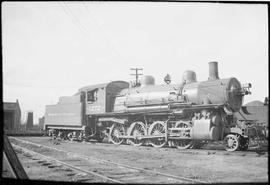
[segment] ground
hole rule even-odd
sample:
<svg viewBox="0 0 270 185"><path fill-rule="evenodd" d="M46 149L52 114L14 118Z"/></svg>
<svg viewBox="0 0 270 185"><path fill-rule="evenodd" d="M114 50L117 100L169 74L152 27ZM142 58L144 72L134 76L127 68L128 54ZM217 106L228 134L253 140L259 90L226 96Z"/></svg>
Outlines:
<svg viewBox="0 0 270 185"><path fill-rule="evenodd" d="M105 143L101 144L92 142L83 143L62 141L56 146L48 137L21 137L21 139L57 148L64 150L98 158L135 166L141 168L155 170L162 172L206 181L211 183L230 182L237 182L241 183L248 182L268 182L268 154L267 152L262 155L254 152L240 152L230 153L217 150L187 150L183 152L173 148L158 148L142 146L143 147L136 147L128 145L116 145ZM50 177L51 173L41 173L32 170L38 168L34 168L28 166L24 166L26 171L31 179L58 180L63 180L60 176ZM26 163L24 158L20 157L22 164L25 165Z"/></svg>

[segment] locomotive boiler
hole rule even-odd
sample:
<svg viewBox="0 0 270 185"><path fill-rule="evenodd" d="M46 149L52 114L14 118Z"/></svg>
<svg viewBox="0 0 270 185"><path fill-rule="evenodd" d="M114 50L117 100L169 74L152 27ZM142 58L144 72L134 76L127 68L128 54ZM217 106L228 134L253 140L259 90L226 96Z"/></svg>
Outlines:
<svg viewBox="0 0 270 185"><path fill-rule="evenodd" d="M241 108L244 95L249 94L251 85L242 86L238 80L234 77L230 78L220 79L218 75L218 62L209 62L209 76L207 80L198 82L194 71L185 71L182 79L179 84L171 84L155 85L155 79L151 76L144 76L141 80L140 85L131 86L129 83L122 81L114 81L109 83L83 87L74 96L68 97L61 97L58 104L46 106L45 121L44 127L49 130L56 132L63 137L69 139L76 138L89 140L88 139L94 138L101 142L107 136L112 143L119 145L125 142L134 146L147 145L151 145L155 147L161 147L167 145L181 149L197 147L202 143L206 141L218 141L223 140L225 149L229 151L233 151L238 149L245 150L248 146L248 137L246 127L234 117L234 112L238 112Z"/></svg>

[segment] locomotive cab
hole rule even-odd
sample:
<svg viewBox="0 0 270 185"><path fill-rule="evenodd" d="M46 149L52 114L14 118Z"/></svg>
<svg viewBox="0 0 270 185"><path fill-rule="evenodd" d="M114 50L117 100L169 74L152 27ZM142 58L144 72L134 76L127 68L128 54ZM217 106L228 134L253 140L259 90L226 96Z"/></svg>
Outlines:
<svg viewBox="0 0 270 185"><path fill-rule="evenodd" d="M128 83L124 81L113 81L113 82L95 85L83 87L84 88L79 89L79 92L85 92L87 97L86 96L85 107L85 114L88 115L96 115L108 113L113 111L114 102L116 97L122 89L125 89L129 87Z"/></svg>

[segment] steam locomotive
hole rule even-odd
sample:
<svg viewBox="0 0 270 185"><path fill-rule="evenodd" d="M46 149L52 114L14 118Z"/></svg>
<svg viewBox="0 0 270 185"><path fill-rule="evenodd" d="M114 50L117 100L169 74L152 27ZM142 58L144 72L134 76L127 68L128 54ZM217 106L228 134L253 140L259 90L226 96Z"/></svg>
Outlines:
<svg viewBox="0 0 270 185"><path fill-rule="evenodd" d="M145 76L140 80L140 85L136 84L133 86L124 81L113 81L108 83L88 86L79 89L77 93L72 96L60 97L58 103L54 105L47 105L46 107L44 128L52 135L57 135L70 140L87 140L94 139L101 141L106 137L111 142L117 145L124 143L131 144L135 146L147 145L151 145L155 147L162 147L167 145L181 149L185 149L197 147L206 141L224 141L224 146L227 151L244 150L248 148L249 138L245 124L235 119L234 113L239 111L242 106L243 97L250 93L251 84L243 85L234 77L230 78L220 79L218 75L218 62L209 62L209 78L205 81L197 82L195 72L189 70L184 72L181 83L175 85L171 84L155 85L155 79L151 76Z"/></svg>

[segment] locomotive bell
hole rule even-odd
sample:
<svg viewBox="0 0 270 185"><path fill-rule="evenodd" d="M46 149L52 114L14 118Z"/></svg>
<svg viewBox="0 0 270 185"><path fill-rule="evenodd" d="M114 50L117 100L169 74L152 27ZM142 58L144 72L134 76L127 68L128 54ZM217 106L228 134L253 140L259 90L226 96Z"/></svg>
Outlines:
<svg viewBox="0 0 270 185"><path fill-rule="evenodd" d="M208 80L215 80L219 79L218 72L218 62L209 62L209 75Z"/></svg>
<svg viewBox="0 0 270 185"><path fill-rule="evenodd" d="M155 84L155 80L153 76L148 75L144 75L140 81L141 82L141 86L155 85L153 84Z"/></svg>

